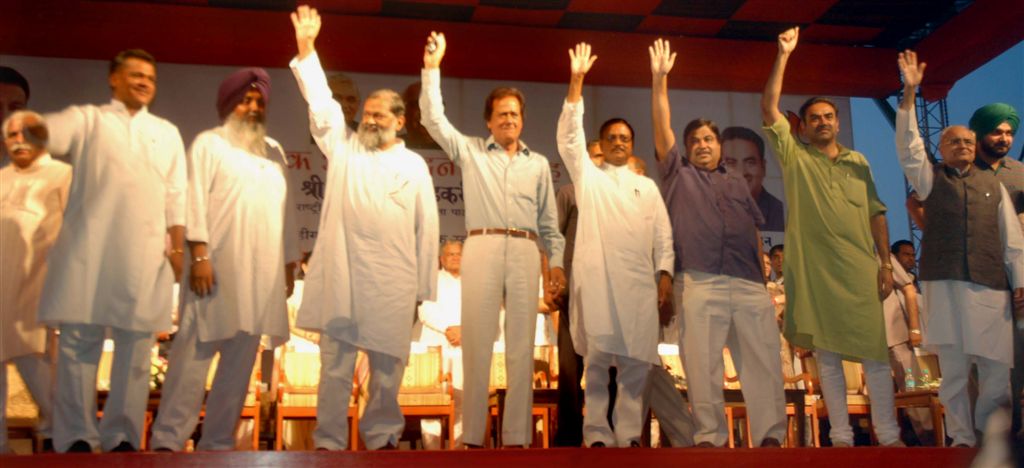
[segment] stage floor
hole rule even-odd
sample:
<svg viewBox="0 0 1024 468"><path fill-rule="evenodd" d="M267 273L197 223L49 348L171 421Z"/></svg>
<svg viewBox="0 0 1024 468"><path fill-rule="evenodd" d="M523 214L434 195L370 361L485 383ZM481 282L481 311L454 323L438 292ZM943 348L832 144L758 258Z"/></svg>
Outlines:
<svg viewBox="0 0 1024 468"><path fill-rule="evenodd" d="M54 454L0 457L0 466L7 468L25 467L68 466L84 468L214 466L221 467L268 467L335 468L340 465L348 467L417 467L526 467L557 466L563 468L622 468L638 466L696 466L720 468L739 467L773 467L857 468L896 466L925 466L929 468L967 468L976 452L972 449L938 448L895 448L861 447L855 448L736 449L587 449L577 448L438 451L318 452L238 452L94 454Z"/></svg>

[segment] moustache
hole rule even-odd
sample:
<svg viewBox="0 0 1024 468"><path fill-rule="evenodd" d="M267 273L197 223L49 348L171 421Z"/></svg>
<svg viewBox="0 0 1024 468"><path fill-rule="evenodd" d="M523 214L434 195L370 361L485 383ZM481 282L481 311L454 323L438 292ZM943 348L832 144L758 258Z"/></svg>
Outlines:
<svg viewBox="0 0 1024 468"><path fill-rule="evenodd" d="M817 127L816 126L816 131L819 132L825 130L832 130L832 126L830 125L821 125Z"/></svg>
<svg viewBox="0 0 1024 468"><path fill-rule="evenodd" d="M13 154L19 151L32 151L33 149L32 145L25 143L15 143L8 146L9 151Z"/></svg>

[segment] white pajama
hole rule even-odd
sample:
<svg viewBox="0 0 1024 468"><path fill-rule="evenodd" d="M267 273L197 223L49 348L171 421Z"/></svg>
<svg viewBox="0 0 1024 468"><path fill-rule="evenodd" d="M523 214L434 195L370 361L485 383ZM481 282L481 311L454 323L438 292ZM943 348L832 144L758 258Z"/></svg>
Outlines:
<svg viewBox="0 0 1024 468"><path fill-rule="evenodd" d="M843 443L853 446L853 432L849 422L845 376L840 355L819 348L815 353L818 362L822 393L826 404L831 428L830 437L833 443ZM862 363L871 403L871 418L877 438L882 445L889 445L900 441L900 431L895 417L894 398L891 370L888 363L864 359Z"/></svg>
<svg viewBox="0 0 1024 468"><path fill-rule="evenodd" d="M629 447L631 442L639 442L644 424L643 399L651 364L646 361L603 352L592 345L587 351L585 359L584 379L586 384L585 395L586 407L583 425L584 445L589 446L597 442L602 442L608 447ZM612 431L607 419L609 400L609 367L617 367L616 381L617 389L615 406L611 415L616 430Z"/></svg>
<svg viewBox="0 0 1024 468"><path fill-rule="evenodd" d="M348 414L353 377L358 349L354 344L323 334L320 343L321 368L317 399L317 425L313 435L315 447L331 450L345 450L349 443ZM368 393L369 399L359 422L360 436L368 449L375 450L390 444L396 446L404 428L404 417L398 403L398 394L404 370L403 360L388 354L370 350L364 350L368 357L370 372Z"/></svg>
<svg viewBox="0 0 1024 468"><path fill-rule="evenodd" d="M53 399L53 363L45 354L29 354L12 358L9 362L13 363L37 406L38 410L38 421L36 427L37 432L43 439L52 438ZM0 455L8 452L8 444L6 418L6 404L8 396L7 378L7 362L0 362Z"/></svg>
<svg viewBox="0 0 1024 468"><path fill-rule="evenodd" d="M64 323L60 327L60 337L58 341L58 361L54 410L53 442L56 451L65 452L75 441L84 440L94 448L100 446L107 452L125 441L140 450L149 393L151 354L155 338L153 332L137 331L99 325ZM110 391L104 406L102 419L97 427L96 385L98 365L103 349L103 342L109 328L114 345L110 382Z"/></svg>
<svg viewBox="0 0 1024 468"><path fill-rule="evenodd" d="M502 439L504 445L513 446L530 445L532 438L532 410L533 354L537 309L538 285L537 279L540 274L540 254L536 243L528 239L493 235L469 236L464 245L461 270L463 283L462 294L462 325L463 370L465 374L463 440L468 444L483 445L488 409L488 387L494 342L499 326L499 311L503 298L506 312L505 330L505 353L508 387L503 416Z"/></svg>
<svg viewBox="0 0 1024 468"><path fill-rule="evenodd" d="M680 348L684 354L689 393L698 429L693 439L696 443L709 442L719 447L728 442L728 429L725 416L723 390L724 375L723 348L728 345L739 377L746 407L750 416L752 441L756 447L766 438L774 438L781 442L785 439L786 427L785 405L781 365L778 355L780 344L773 306L764 285L740 278L688 270L683 275L681 338Z"/></svg>
<svg viewBox="0 0 1024 468"><path fill-rule="evenodd" d="M208 372L215 355L220 354L216 373L206 403L206 407L201 439L196 447L200 450L231 450L235 448L235 431L247 393L260 342L260 336L239 332L232 338L207 342L200 342L195 310L186 310L181 319L178 332L174 338L157 418L152 427L151 447L183 450L186 442L196 427L204 399Z"/></svg>

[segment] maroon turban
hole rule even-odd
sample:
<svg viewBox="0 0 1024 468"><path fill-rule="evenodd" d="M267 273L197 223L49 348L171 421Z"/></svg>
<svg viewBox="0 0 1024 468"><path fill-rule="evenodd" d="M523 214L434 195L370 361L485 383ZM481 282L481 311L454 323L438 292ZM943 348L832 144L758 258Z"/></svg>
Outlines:
<svg viewBox="0 0 1024 468"><path fill-rule="evenodd" d="M263 97L265 104L269 103L270 79L266 71L261 68L246 68L237 71L228 76L221 84L218 91L217 104L218 115L222 121L226 118L243 99L248 90L255 89L259 91Z"/></svg>

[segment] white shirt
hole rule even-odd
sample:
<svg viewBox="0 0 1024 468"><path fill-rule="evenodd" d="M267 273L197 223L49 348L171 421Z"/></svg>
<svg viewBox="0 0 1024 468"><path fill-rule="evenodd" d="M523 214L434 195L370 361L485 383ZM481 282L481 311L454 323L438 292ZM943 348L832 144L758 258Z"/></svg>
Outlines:
<svg viewBox="0 0 1024 468"><path fill-rule="evenodd" d="M255 335L269 335L275 345L287 340L289 333L286 300L285 263L301 261L298 247L286 176L287 164L282 147L271 138L266 138L266 158L232 145L226 137L224 126L201 133L194 141L189 153L189 184L186 215L187 241L205 243L217 283L211 295L200 299L187 287L184 293L184 307L196 312L199 341L206 342L232 338L239 332Z"/></svg>
<svg viewBox="0 0 1024 468"><path fill-rule="evenodd" d="M113 99L110 104L74 106L46 117L50 133L49 149L54 156L68 155L72 166L73 177L61 231L49 259L49 270L39 311L40 319L47 323L78 323L110 326L137 331L164 331L170 329L173 271L166 257L168 227L184 224L185 191L187 183L184 146L177 128L169 122L151 114L144 108L131 115L123 103Z"/></svg>
<svg viewBox="0 0 1024 468"><path fill-rule="evenodd" d="M657 304L657 280L659 271L672 272L674 259L671 228L666 208L656 184L649 178L637 175L624 166L618 167L606 164L599 168L588 157L582 119L585 107L580 103L565 103L558 125L558 149L574 183L579 214L575 246L570 310L574 348L585 352L589 345L603 352L657 363L661 363L657 351L659 328Z"/></svg>
<svg viewBox="0 0 1024 468"><path fill-rule="evenodd" d="M325 333L362 348L407 359L417 301L435 299L439 234L437 205L432 180L424 160L399 142L386 150L372 150L363 146L345 124L340 104L333 100L316 53L301 60L293 59L290 65L310 108L311 134L329 160L326 188L318 236L306 276L304 299L297 318L298 327Z"/></svg>
<svg viewBox="0 0 1024 468"><path fill-rule="evenodd" d="M12 358L28 354L45 352L46 328L37 322L37 309L47 269L46 260L48 251L55 241L59 231L71 181L71 167L65 163L53 160L49 154L43 154L23 170L12 163L0 169L0 268L0 359L0 365Z"/></svg>

